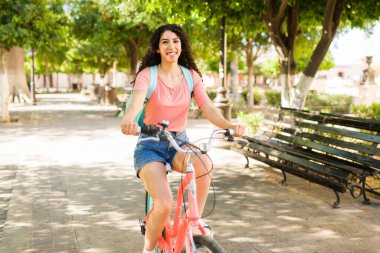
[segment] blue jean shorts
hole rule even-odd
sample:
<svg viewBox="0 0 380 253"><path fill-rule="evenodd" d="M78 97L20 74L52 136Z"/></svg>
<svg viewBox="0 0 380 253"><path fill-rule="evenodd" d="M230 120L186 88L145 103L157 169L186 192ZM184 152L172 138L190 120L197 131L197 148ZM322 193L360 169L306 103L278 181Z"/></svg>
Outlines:
<svg viewBox="0 0 380 253"><path fill-rule="evenodd" d="M161 162L165 164L169 163L171 167L173 162L174 157L177 152L177 150L171 145L169 141L163 141L159 142L150 140L148 141L138 142L135 149L134 154L134 165L137 177L140 170L143 167L147 164L154 162ZM186 134L186 130L181 132L172 132L172 135L180 147L188 144L189 139ZM141 134L139 137L139 141L143 138L150 137L146 134Z"/></svg>

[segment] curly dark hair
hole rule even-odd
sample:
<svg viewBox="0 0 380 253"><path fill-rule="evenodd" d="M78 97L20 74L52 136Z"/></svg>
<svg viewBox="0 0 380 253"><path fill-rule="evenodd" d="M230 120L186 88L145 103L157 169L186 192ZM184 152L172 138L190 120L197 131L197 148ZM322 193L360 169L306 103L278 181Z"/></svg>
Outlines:
<svg viewBox="0 0 380 253"><path fill-rule="evenodd" d="M182 51L180 55L177 63L189 69L193 69L195 71L201 76L201 74L194 60L189 43L189 41L185 32L179 25L173 24L167 24L159 27L155 30L150 40L150 45L139 66L138 70L132 83L134 84L136 77L144 68L160 64L161 63L161 59L160 55L157 51L159 47L159 42L162 35L165 31L170 31L176 34L179 38L181 42L181 47Z"/></svg>

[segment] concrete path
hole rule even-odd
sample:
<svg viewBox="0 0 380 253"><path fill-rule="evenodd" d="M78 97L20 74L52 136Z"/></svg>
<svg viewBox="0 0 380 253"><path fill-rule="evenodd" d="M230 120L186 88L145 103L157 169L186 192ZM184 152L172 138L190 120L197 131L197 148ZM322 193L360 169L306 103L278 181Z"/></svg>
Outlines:
<svg viewBox="0 0 380 253"><path fill-rule="evenodd" d="M39 106L11 105L12 116L20 118L17 123L0 124L0 253L36 252L131 253L141 253L143 238L139 231L139 218L143 218L144 201L144 190L134 174L132 157L136 138L122 135L119 130L119 118L114 118L115 108L111 106L100 106L79 94L62 94L58 95L38 95ZM212 209L215 191L216 204L213 214L205 219L214 228L215 236L228 252L270 253L306 252L323 253L376 253L380 247L380 200L372 200L372 205L367 206L347 194L343 195L340 209L331 209L331 205L335 199L333 192L295 177L289 176L287 188L280 185L281 174L258 162L252 161L250 169L244 168L245 158L233 151L214 149L210 154L214 161L214 187L210 194L206 213ZM189 135L193 141L209 135L212 126L204 120L189 120ZM173 185L177 185L178 179L173 178Z"/></svg>

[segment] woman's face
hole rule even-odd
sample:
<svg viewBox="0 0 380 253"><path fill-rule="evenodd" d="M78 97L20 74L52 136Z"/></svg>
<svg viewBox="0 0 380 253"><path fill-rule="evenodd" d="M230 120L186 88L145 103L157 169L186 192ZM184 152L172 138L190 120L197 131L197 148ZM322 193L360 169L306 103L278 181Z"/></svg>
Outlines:
<svg viewBox="0 0 380 253"><path fill-rule="evenodd" d="M165 31L161 36L160 38L159 45L157 52L158 53L160 53L161 57L161 61L169 63L178 62L178 59L181 53L181 43L180 39L177 34L171 31Z"/></svg>

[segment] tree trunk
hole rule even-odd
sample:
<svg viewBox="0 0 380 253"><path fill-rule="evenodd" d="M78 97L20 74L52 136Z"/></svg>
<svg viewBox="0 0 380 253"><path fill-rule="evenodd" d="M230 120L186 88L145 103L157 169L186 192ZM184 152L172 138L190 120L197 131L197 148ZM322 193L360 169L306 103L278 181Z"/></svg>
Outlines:
<svg viewBox="0 0 380 253"><path fill-rule="evenodd" d="M217 94L214 100L214 104L225 118L229 120L231 119L231 105L228 98L227 81L226 82L227 72L226 66L227 62L227 38L226 27L227 17L224 15L220 21L220 36L219 65L219 79L220 79L217 91Z"/></svg>
<svg viewBox="0 0 380 253"><path fill-rule="evenodd" d="M233 59L231 62L231 72L230 89L231 93L236 94L238 94L239 87L239 83L238 66L238 51L236 50L234 50L233 55Z"/></svg>
<svg viewBox="0 0 380 253"><path fill-rule="evenodd" d="M246 60L248 69L247 84L247 98L246 96L247 102L247 107L250 111L253 106L253 99L254 101L253 92L253 85L254 81L253 74L254 71L253 66L253 48L252 44L253 42L253 38L250 37L248 40L245 50L246 52Z"/></svg>
<svg viewBox="0 0 380 253"><path fill-rule="evenodd" d="M34 50L35 49L31 48L31 58L30 65L31 63L30 72L31 70L30 77L31 75L30 86L31 96L32 104L35 105L37 104L36 95L36 90L35 73L35 59Z"/></svg>
<svg viewBox="0 0 380 253"><path fill-rule="evenodd" d="M298 83L296 88L294 89L294 93L293 98L289 107L293 108L300 109L304 108L305 103L308 92L313 80L314 80L314 77L310 77L305 75L303 73Z"/></svg>
<svg viewBox="0 0 380 253"><path fill-rule="evenodd" d="M27 82L25 70L24 65L24 48L14 47L10 50L9 54L7 66L7 73L10 92L10 95L12 99L12 102L15 102L16 98L18 99L18 102L26 102L30 100L30 94Z"/></svg>
<svg viewBox="0 0 380 253"><path fill-rule="evenodd" d="M117 76L117 67L118 61L116 60L114 60L112 70L112 86L114 87L116 86Z"/></svg>
<svg viewBox="0 0 380 253"><path fill-rule="evenodd" d="M1 121L6 123L10 122L9 106L9 87L7 73L7 63L9 52L5 47L0 46L0 86L1 106Z"/></svg>
<svg viewBox="0 0 380 253"><path fill-rule="evenodd" d="M302 109L305 104L307 94L310 87L317 71L327 53L333 39L339 26L341 15L344 10L345 0L329 0L326 4L325 8L323 24L323 28L320 41L318 43L306 67L300 80L295 88L294 92L294 96L289 107L293 108Z"/></svg>
<svg viewBox="0 0 380 253"><path fill-rule="evenodd" d="M126 47L130 61L130 75L133 76L135 75L137 71L139 56L138 51L139 53L140 43L139 39L133 38L129 38L128 41L128 43Z"/></svg>
<svg viewBox="0 0 380 253"><path fill-rule="evenodd" d="M49 93L50 88L53 88L52 77L52 75L50 73L49 64L49 60L47 56L45 56L45 68L44 83L45 87Z"/></svg>

